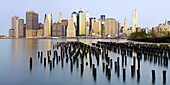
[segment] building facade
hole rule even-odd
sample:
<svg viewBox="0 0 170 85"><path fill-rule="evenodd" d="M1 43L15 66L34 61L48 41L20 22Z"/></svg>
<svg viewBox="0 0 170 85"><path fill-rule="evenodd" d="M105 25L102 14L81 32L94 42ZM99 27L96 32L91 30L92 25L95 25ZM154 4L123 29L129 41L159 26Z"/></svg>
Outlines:
<svg viewBox="0 0 170 85"><path fill-rule="evenodd" d="M33 30L38 30L38 13L32 10L28 10L27 12L26 10L26 38L31 38L36 36L33 36Z"/></svg>
<svg viewBox="0 0 170 85"><path fill-rule="evenodd" d="M77 27L77 13L76 12L72 12L71 17L73 20L76 27Z"/></svg>
<svg viewBox="0 0 170 85"><path fill-rule="evenodd" d="M105 22L106 16L105 15L101 15L100 17L101 21L101 36L104 37L105 35Z"/></svg>
<svg viewBox="0 0 170 85"><path fill-rule="evenodd" d="M52 14L45 14L44 25L44 31L43 36L46 37L51 37L51 33L52 25Z"/></svg>
<svg viewBox="0 0 170 85"><path fill-rule="evenodd" d="M84 19L86 19L86 15L82 10L81 8L79 12L77 15L77 23L76 36L85 36L86 34L86 25L85 27L86 23L85 25L86 20Z"/></svg>
<svg viewBox="0 0 170 85"><path fill-rule="evenodd" d="M65 37L67 36L67 31L68 21L69 20L65 19L61 21L62 27L62 36Z"/></svg>
<svg viewBox="0 0 170 85"><path fill-rule="evenodd" d="M18 19L18 38L24 38L24 19Z"/></svg>
<svg viewBox="0 0 170 85"><path fill-rule="evenodd" d="M76 30L73 18L71 19L70 19L68 24L67 31L67 35L68 39L70 37L76 37Z"/></svg>
<svg viewBox="0 0 170 85"><path fill-rule="evenodd" d="M52 28L52 37L63 37L62 34L62 24L60 23L53 23Z"/></svg>
<svg viewBox="0 0 170 85"><path fill-rule="evenodd" d="M137 18L137 10L135 8L132 13L132 33L135 32L136 32L136 28L138 27Z"/></svg>
<svg viewBox="0 0 170 85"><path fill-rule="evenodd" d="M9 29L9 38L14 38L14 29Z"/></svg>
<svg viewBox="0 0 170 85"><path fill-rule="evenodd" d="M86 14L85 25L86 35L87 37L90 33L89 30L90 22L89 18L90 14L89 11L86 11L86 12L85 16Z"/></svg>
<svg viewBox="0 0 170 85"><path fill-rule="evenodd" d="M116 20L112 18L107 18L105 21L105 36L110 37L111 37L115 36L116 24Z"/></svg>
<svg viewBox="0 0 170 85"><path fill-rule="evenodd" d="M59 21L61 24L63 17L63 16L62 12L60 12L59 17Z"/></svg>

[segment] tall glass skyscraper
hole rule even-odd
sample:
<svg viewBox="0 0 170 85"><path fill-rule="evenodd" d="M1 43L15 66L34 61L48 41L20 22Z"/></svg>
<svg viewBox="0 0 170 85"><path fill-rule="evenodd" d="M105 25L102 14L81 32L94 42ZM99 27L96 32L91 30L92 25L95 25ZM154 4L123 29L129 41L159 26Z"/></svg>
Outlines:
<svg viewBox="0 0 170 85"><path fill-rule="evenodd" d="M86 13L84 13L81 9L77 15L77 23L76 36L85 36L86 34L86 28L85 24L86 18Z"/></svg>

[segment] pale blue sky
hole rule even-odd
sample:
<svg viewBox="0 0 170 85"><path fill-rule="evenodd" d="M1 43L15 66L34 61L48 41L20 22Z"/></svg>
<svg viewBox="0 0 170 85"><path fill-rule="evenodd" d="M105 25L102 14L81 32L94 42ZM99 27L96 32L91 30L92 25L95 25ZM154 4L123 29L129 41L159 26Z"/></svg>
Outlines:
<svg viewBox="0 0 170 85"><path fill-rule="evenodd" d="M53 16L53 21L54 21L59 18L59 14L60 10L63 14L63 17L67 19L71 19L70 18L72 11L79 11L79 10L81 6L84 11L88 10L90 12L90 16L94 16L98 18L102 14L106 14L107 19L108 18L114 18L118 20L123 24L123 21L126 16L128 20L128 24L129 28L131 26L132 10L136 8L137 9L138 17L138 25L142 27L150 27L158 25L160 23L164 23L165 19L170 20L170 1L168 0L5 0L1 0L0 5L0 12L1 10L0 17L0 34L3 34L8 35L8 30L11 26L11 17L15 15L19 16L25 20L25 14L26 10L34 10L39 13L39 22L44 22L44 15L47 13L51 13Z"/></svg>

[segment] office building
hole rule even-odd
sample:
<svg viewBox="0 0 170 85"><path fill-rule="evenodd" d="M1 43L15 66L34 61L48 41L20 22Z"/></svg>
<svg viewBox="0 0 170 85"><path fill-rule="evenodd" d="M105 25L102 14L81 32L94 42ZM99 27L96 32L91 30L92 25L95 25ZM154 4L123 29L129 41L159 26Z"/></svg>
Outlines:
<svg viewBox="0 0 170 85"><path fill-rule="evenodd" d="M83 12L81 8L79 12L77 15L77 23L76 36L85 36L86 34L86 28L85 23L86 19L85 21L86 17L86 13Z"/></svg>
<svg viewBox="0 0 170 85"><path fill-rule="evenodd" d="M132 13L132 33L135 32L136 32L136 28L138 27L137 18L137 10L135 8Z"/></svg>
<svg viewBox="0 0 170 85"><path fill-rule="evenodd" d="M61 21L62 27L62 36L65 37L67 36L67 31L68 21L69 20L65 19Z"/></svg>
<svg viewBox="0 0 170 85"><path fill-rule="evenodd" d="M17 35L18 33L18 38L24 38L24 20L19 18L17 22L18 22L18 32Z"/></svg>
<svg viewBox="0 0 170 85"><path fill-rule="evenodd" d="M87 37L90 33L89 30L90 22L89 17L90 15L88 11L86 11L85 16L86 14L85 25L86 35Z"/></svg>
<svg viewBox="0 0 170 85"><path fill-rule="evenodd" d="M75 26L77 26L77 13L75 12L74 11L71 15L72 20L73 19Z"/></svg>
<svg viewBox="0 0 170 85"><path fill-rule="evenodd" d="M60 23L53 23L52 28L52 37L63 37L62 34L62 24Z"/></svg>
<svg viewBox="0 0 170 85"><path fill-rule="evenodd" d="M11 30L12 28L14 33L10 33L15 35L12 35L15 37L13 38L18 38L18 18L20 17L16 16L13 16L12 19L11 26L12 24Z"/></svg>
<svg viewBox="0 0 170 85"><path fill-rule="evenodd" d="M128 26L126 16L124 20L124 25L123 32L127 32L125 31L128 30Z"/></svg>
<svg viewBox="0 0 170 85"><path fill-rule="evenodd" d="M51 37L51 33L52 25L52 14L45 14L44 25L44 31L43 36L46 37Z"/></svg>
<svg viewBox="0 0 170 85"><path fill-rule="evenodd" d="M96 21L95 18L96 17L92 17L91 19L90 17L90 21L89 32L91 35L94 31L94 22Z"/></svg>
<svg viewBox="0 0 170 85"><path fill-rule="evenodd" d="M105 36L110 37L111 37L115 36L116 22L116 20L112 18L107 18L105 21Z"/></svg>
<svg viewBox="0 0 170 85"><path fill-rule="evenodd" d="M72 20L71 18L68 24L67 31L67 37L76 37L76 30L74 22L73 18Z"/></svg>
<svg viewBox="0 0 170 85"><path fill-rule="evenodd" d="M26 10L26 38L31 38L36 36L33 36L33 34L32 30L38 30L38 13L37 13L32 10L28 10L27 12Z"/></svg>
<svg viewBox="0 0 170 85"><path fill-rule="evenodd" d="M105 15L101 15L100 17L101 21L101 36L104 37L105 35L105 22L106 16Z"/></svg>

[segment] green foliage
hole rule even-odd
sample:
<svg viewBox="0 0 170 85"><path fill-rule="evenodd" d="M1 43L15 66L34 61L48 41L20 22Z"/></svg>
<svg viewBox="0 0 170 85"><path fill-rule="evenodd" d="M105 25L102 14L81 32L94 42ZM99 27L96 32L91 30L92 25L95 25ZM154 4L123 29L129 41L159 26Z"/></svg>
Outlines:
<svg viewBox="0 0 170 85"><path fill-rule="evenodd" d="M147 34L144 32L134 32L136 33L132 33L130 37L130 39L138 39L147 38Z"/></svg>

